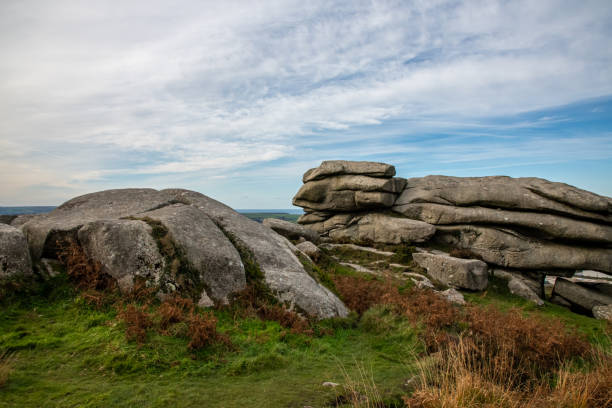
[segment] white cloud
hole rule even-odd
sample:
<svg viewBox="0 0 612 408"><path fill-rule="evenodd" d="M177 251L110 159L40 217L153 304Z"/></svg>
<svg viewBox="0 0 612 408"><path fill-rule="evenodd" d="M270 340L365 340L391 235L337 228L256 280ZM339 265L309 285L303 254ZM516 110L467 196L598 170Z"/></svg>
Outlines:
<svg viewBox="0 0 612 408"><path fill-rule="evenodd" d="M321 2L275 1L201 2L197 1L87 2L58 0L51 2L6 0L0 4L0 140L0 157L6 170L30 173L10 180L0 179L0 188L6 201L22 200L38 184L57 186L68 198L73 189L95 188L102 179L107 187L125 185L125 174L160 176L191 172L219 173L299 155L302 147L325 156L330 131L381 124L393 119L412 120L416 128L437 127L441 122L477 124L480 118L514 114L612 94L612 50L609 46L611 9L606 1L465 1L394 2L390 1ZM375 130L358 137L370 142L380 137ZM383 146L379 151L409 151L409 147Z"/></svg>

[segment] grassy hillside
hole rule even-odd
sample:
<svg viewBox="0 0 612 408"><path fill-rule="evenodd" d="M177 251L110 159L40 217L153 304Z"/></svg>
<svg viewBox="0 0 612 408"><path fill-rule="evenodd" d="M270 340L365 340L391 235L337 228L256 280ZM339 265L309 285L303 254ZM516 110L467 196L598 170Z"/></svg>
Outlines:
<svg viewBox="0 0 612 408"><path fill-rule="evenodd" d="M470 294L468 298L474 309L453 307L429 292L416 291L407 281L361 274L336 262L331 256L342 257L348 254L327 252L317 264L309 267L313 274L337 293L356 311L350 317L319 322L303 321L278 306L245 296L232 307L205 312L177 312L176 305L141 296L119 299L116 294L77 290L74 282L65 271L33 293L5 298L0 313L0 407L106 407L111 406L140 407L246 407L399 406L486 406L487 401L501 401L499 395L475 396L477 403L438 405L435 398L436 387L424 377L441 371L440 358L468 338L483 348L488 344L484 340L491 332L480 327L474 316L509 320L487 322L493 328L497 325L531 336L533 359L547 370L524 371L525 381L537 379L537 389L547 398L554 394L560 368L575 380L577 373L594 372L603 380L590 385L589 392L594 395L604 381L612 381L612 373L603 371L584 351L588 344L581 341L582 335L599 350L610 351L609 329L604 322L573 314L553 305L537 308L513 297L494 283L485 294ZM502 310L516 309L510 319L486 309L490 305ZM562 324L538 327L528 322L552 321L558 318ZM511 338L510 331L501 331L494 335ZM323 387L325 381L342 384L336 387ZM581 334L565 335L565 330L575 330ZM520 364L514 369L521 370L528 366Z"/></svg>

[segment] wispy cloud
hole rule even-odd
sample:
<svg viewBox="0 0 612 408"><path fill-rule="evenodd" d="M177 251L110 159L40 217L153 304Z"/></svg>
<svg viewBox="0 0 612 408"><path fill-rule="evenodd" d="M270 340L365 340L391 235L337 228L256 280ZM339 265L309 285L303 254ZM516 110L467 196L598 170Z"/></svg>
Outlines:
<svg viewBox="0 0 612 408"><path fill-rule="evenodd" d="M315 163L321 158L386 157L422 153L440 165L451 161L481 161L529 155L529 148L545 148L556 160L610 156L610 149L577 148L581 134L565 135L567 141L557 144L552 136L520 141L515 147L492 144L487 136L514 139L506 132L562 125L573 118L557 114L509 120L498 119L612 94L611 8L607 1L445 1L409 2L393 1L309 2L287 1L236 2L164 1L106 2L7 0L0 4L0 150L0 170L16 176L0 179L3 203L49 202L94 189L140 184L156 187L173 182L205 191L220 177L271 173L288 163ZM455 135L436 151L420 136L451 132ZM297 182L302 169L290 165L284 176ZM596 137L596 147L610 142L610 133ZM32 197L43 185L52 188L42 197ZM467 133L468 142L457 138ZM461 158L451 152L464 151Z"/></svg>

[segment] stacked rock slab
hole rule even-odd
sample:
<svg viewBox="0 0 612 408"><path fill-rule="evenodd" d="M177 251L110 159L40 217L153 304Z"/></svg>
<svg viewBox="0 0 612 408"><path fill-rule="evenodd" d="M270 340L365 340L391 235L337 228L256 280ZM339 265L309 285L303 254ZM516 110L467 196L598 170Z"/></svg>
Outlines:
<svg viewBox="0 0 612 408"><path fill-rule="evenodd" d="M337 240L350 240L356 242L375 242L397 244L404 242L423 242L434 234L435 228L426 223L392 215L390 210L406 183L405 179L395 177L395 167L389 164L372 162L325 161L318 167L307 171L303 177L304 184L293 199L293 204L304 208L305 213L297 222L324 236Z"/></svg>
<svg viewBox="0 0 612 408"><path fill-rule="evenodd" d="M612 274L612 199L567 185L536 178L512 178L503 176L462 178L443 176L428 176L421 178L408 179L405 188L394 204L393 210L408 217L436 225L437 231L436 238L453 246L469 249L488 263L506 268L522 270L537 270L553 275L571 274L578 269L591 269Z"/></svg>
<svg viewBox="0 0 612 408"><path fill-rule="evenodd" d="M162 294L176 290L199 296L200 304L227 303L232 294L245 288L247 271L243 260L248 258L250 273L256 268L271 291L279 300L314 317L324 318L347 315L347 310L339 299L310 276L292 251L290 242L266 227L241 215L221 203L199 193L187 190L173 189L159 191L150 189L121 189L89 194L72 199L51 212L31 219L21 227L27 239L32 260L37 263L43 258L57 258L62 245L76 242L90 259L101 263L103 272L115 278L122 290L129 291L138 278L159 286Z"/></svg>

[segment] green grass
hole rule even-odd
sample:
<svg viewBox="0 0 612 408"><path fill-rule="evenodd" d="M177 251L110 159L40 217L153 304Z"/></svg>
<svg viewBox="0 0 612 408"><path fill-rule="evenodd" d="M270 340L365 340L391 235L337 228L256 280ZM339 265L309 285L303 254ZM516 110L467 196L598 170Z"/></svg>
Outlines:
<svg viewBox="0 0 612 408"><path fill-rule="evenodd" d="M285 407L322 406L334 400L337 391L320 386L323 381L343 382L342 367L351 375L356 375L358 367L367 367L385 395L402 395L401 385L409 375L407 365L420 345L413 329L405 325L397 329L378 330L366 329L354 318L329 320L318 324L333 329L334 334L319 337L291 334L277 323L253 318L236 318L230 310L215 310L219 330L230 337L235 349L218 346L196 352L188 351L188 339L170 337L150 332L143 347L126 340L124 329L117 319L115 309L97 310L87 305L67 285L64 279L60 278L51 283L57 286L44 296L35 296L3 306L0 312L0 350L15 353L16 357L9 380L0 391L0 407L63 407L67 406L100 407L114 406L151 407L172 405L176 407Z"/></svg>
<svg viewBox="0 0 612 408"><path fill-rule="evenodd" d="M419 330L385 306L374 306L359 319L354 314L344 319L331 319L317 323L317 333L330 328L331 334L315 337L292 333L275 322L242 315L238 309L215 310L219 331L230 337L233 347L218 345L194 352L188 350L188 338L164 336L151 329L143 346L127 341L124 328L117 318L115 308L96 310L83 301L68 282L64 273L41 286L38 292L5 300L0 307L0 354L11 354L11 372L7 382L0 390L0 407L165 407L277 407L330 406L340 391L320 386L326 380L346 385L347 379L360 379L365 371L377 386L377 393L393 407L407 391L402 385L417 369L416 358L425 350L418 336ZM542 308L511 295L503 281L492 279L485 294L464 294L470 302L482 305L492 304L502 309L519 307L527 314L559 318L569 325L588 335L591 341L610 348L610 339L605 335L606 323L582 316L548 303ZM355 271L337 264L326 253L312 274L360 276Z"/></svg>

